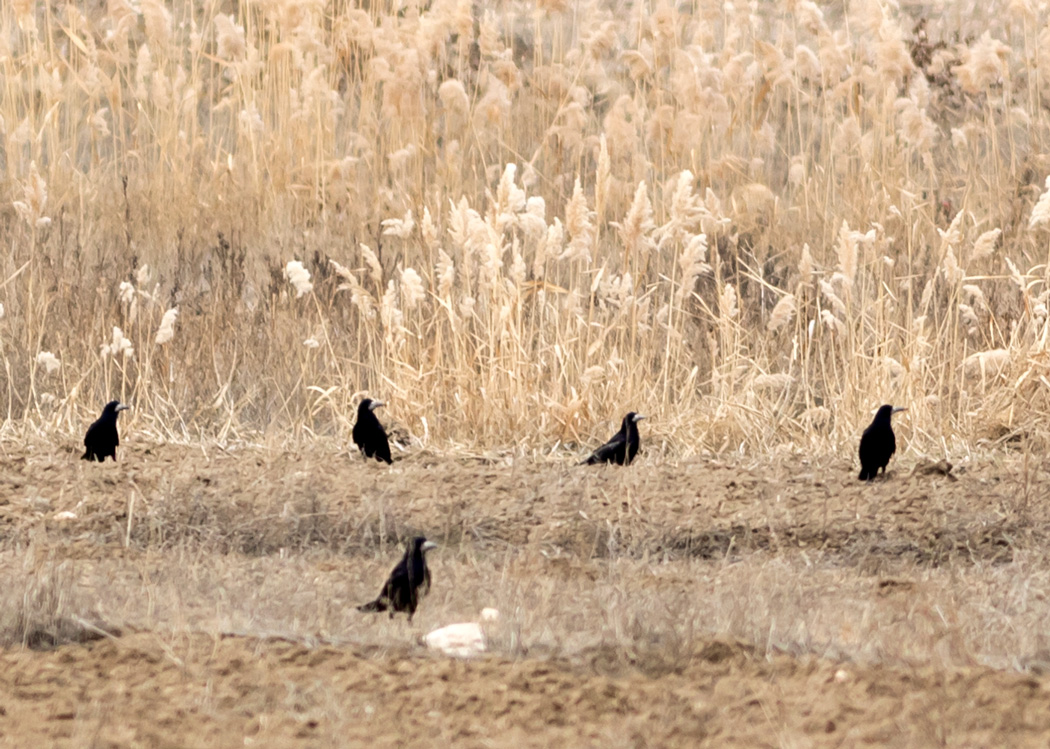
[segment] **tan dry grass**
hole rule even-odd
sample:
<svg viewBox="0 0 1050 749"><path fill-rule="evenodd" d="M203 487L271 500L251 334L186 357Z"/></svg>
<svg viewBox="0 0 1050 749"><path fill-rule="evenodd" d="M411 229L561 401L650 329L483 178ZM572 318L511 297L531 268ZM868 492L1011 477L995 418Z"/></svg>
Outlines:
<svg viewBox="0 0 1050 749"><path fill-rule="evenodd" d="M0 643L38 642L106 636L97 631L230 632L400 651L428 629L473 618L487 605L503 612L496 651L505 655L564 656L602 645L626 658L641 650L672 665L715 634L740 637L764 651L911 666L1045 668L1049 662L1040 622L1046 618L1050 581L1046 574L1046 507L1023 498L1046 484L1044 464L971 467L957 479L896 472L890 481L858 486L851 471L835 463L798 466L797 462L652 464L641 470L566 470L554 465L472 466L445 460L386 467L341 459L316 449L297 454L251 450L206 461L189 448L155 447L120 466L92 467L56 454L13 460L0 485L0 512L7 530L1 556ZM435 584L413 624L358 614L355 605L371 598L401 553L402 540L421 532L442 545L431 557Z"/></svg>
<svg viewBox="0 0 1050 749"><path fill-rule="evenodd" d="M706 729L713 744L752 745L787 735L825 746L852 739L994 743L992 736L1025 735L1037 746L1047 723L1043 685L1050 660L1043 624L1048 612L1047 507L1036 501L1047 481L1047 465L1033 458L985 460L955 468L952 478L896 463L889 480L860 485L844 459L659 460L644 454L633 470L567 468L554 461L514 460L495 465L419 454L391 468L308 444L301 451L140 445L131 440L122 464L86 465L50 441L20 453L7 446L0 484L0 636L12 737L35 743L79 745L102 736L182 737L219 735L290 744L345 743L350 731L393 745L412 735L432 744L435 731L492 737L492 744L581 743L571 737L645 727L693 745ZM419 531L442 544L430 557L435 584L412 621L359 614L354 605L371 598L401 552L400 542ZM475 618L484 605L503 612L488 655L466 663L424 650L417 639L431 628ZM494 716L490 734L477 728L479 716ZM570 704L573 721L555 721Z"/></svg>
<svg viewBox="0 0 1050 749"><path fill-rule="evenodd" d="M317 554L247 558L168 552L110 560L81 560L41 564L26 577L4 575L8 589L26 585L64 599L59 608L24 610L27 616L0 629L4 643L46 648L62 642L99 639L113 633L141 630L175 636L188 632L284 638L312 645L329 644L395 652L415 648L422 633L451 622L476 620L482 606L498 607L504 620L492 629L491 652L508 657L572 657L594 647L607 647L624 659L641 652L672 667L714 636L738 637L757 646L760 651L907 667L957 668L976 665L1043 672L1050 668L1050 646L1040 625L1050 613L1050 583L1042 555L1027 554L1007 565L948 563L938 569L901 563L890 574L870 576L791 553L758 553L734 562L679 560L663 563L566 559L555 563L528 549L512 554L438 552L431 562L437 584L410 626L404 619L359 615L354 606L370 597L393 563L394 555L379 555L373 560ZM23 561L7 552L3 568ZM54 577L67 569L77 578Z"/></svg>
<svg viewBox="0 0 1050 749"><path fill-rule="evenodd" d="M443 448L505 446L544 453L560 442L598 439L628 407L648 413L661 449L676 454L795 445L824 452L851 444L873 407L886 400L910 406L903 442L922 451L958 454L982 439L1044 444L1049 414L1047 174L1047 11L1027 3L994 3L929 17L923 5L854 4L847 15L809 3L659 5L620 16L604 3L471 6L445 0L395 10L381 4L271 2L256 4L149 3L6 4L0 12L0 115L4 257L0 270L2 399L6 433L27 426L75 434L110 396L135 402L134 428L160 438L256 439L261 435L345 434L359 393L379 394L423 441Z"/></svg>

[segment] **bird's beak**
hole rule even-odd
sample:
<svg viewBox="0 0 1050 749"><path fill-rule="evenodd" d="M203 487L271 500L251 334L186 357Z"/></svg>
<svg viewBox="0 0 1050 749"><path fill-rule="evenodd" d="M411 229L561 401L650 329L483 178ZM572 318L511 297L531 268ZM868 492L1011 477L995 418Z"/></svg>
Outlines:
<svg viewBox="0 0 1050 749"><path fill-rule="evenodd" d="M438 547L438 544L430 541L426 541L421 547L421 552L425 552L434 549Z"/></svg>
<svg viewBox="0 0 1050 749"><path fill-rule="evenodd" d="M906 407L894 407L891 413L895 413L907 411L909 409Z"/></svg>
<svg viewBox="0 0 1050 749"><path fill-rule="evenodd" d="M383 401L373 400L369 407L369 411L373 411L378 408L382 407L386 405Z"/></svg>
<svg viewBox="0 0 1050 749"><path fill-rule="evenodd" d="M131 409L131 405L120 403L116 408L116 412L118 412Z"/></svg>
<svg viewBox="0 0 1050 749"><path fill-rule="evenodd" d="M646 416L644 415L636 414L633 419L634 422L637 422L646 418Z"/></svg>

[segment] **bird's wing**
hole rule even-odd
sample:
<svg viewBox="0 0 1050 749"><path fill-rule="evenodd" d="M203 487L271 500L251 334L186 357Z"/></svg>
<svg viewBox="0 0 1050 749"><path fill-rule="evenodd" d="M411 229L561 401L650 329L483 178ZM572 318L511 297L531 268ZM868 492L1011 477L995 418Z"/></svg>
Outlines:
<svg viewBox="0 0 1050 749"><path fill-rule="evenodd" d="M392 608L396 611L398 600L397 591L398 587L394 576L392 575L385 583L379 595L376 600L381 603L386 607ZM386 608L382 608L378 610L386 610Z"/></svg>
<svg viewBox="0 0 1050 749"><path fill-rule="evenodd" d="M371 608L358 608L362 611L384 611L388 609L398 610L401 599L399 592L406 585L408 574L407 568L408 560L407 553L395 566L386 580L378 596L374 602L364 605Z"/></svg>
<svg viewBox="0 0 1050 749"><path fill-rule="evenodd" d="M401 584L409 578L409 566L410 562L408 558L404 558L398 563L392 571L390 577L391 584Z"/></svg>
<svg viewBox="0 0 1050 749"><path fill-rule="evenodd" d="M392 463L389 442L387 434L382 424L374 414L371 414L369 433L369 438L371 453L379 459L388 463Z"/></svg>
<svg viewBox="0 0 1050 749"><path fill-rule="evenodd" d="M626 442L626 437L621 433L617 433L614 437L595 451L586 462L592 464L602 462L607 462L613 459L617 450L622 449Z"/></svg>
<svg viewBox="0 0 1050 749"><path fill-rule="evenodd" d="M627 438L627 451L626 460L629 464L632 461L639 451L640 445L640 436L636 427Z"/></svg>
<svg viewBox="0 0 1050 749"><path fill-rule="evenodd" d="M858 451L862 460L863 460L866 453L871 450L873 439L873 435L870 426L863 431L860 441Z"/></svg>
<svg viewBox="0 0 1050 749"><path fill-rule="evenodd" d="M388 583L390 594L390 598L398 604L406 603L412 591L410 566L411 562L410 555L412 551L407 551L405 557L400 560L391 573Z"/></svg>
<svg viewBox="0 0 1050 749"><path fill-rule="evenodd" d="M380 432L375 436L374 447L374 452L378 458L388 463L392 463L392 459L390 449L389 442L385 433L384 434L380 428Z"/></svg>

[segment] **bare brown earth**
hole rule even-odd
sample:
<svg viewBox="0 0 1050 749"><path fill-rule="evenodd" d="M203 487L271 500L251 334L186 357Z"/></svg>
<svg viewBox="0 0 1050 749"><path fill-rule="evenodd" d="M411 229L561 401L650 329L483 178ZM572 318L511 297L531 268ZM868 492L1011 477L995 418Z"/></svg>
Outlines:
<svg viewBox="0 0 1050 749"><path fill-rule="evenodd" d="M131 444L118 464L88 465L68 445L5 446L0 491L0 745L106 747L428 745L497 746L852 746L861 745L1046 746L1050 738L1050 580L1046 465L1009 456L970 460L947 473L912 457L900 460L885 480L861 486L847 460L700 460L677 463L644 457L630 469L574 467L572 461L490 460L414 455L389 468L317 446L299 451ZM359 614L353 607L374 595L407 538L421 532L442 545L429 557L435 585L412 622ZM474 619L483 605L503 612L487 655L467 662L428 652L418 638L438 625Z"/></svg>

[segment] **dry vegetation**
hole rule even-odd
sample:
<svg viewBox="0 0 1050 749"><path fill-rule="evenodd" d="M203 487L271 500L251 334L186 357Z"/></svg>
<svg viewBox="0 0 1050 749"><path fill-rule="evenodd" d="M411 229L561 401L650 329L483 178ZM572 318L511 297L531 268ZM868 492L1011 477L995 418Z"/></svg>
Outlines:
<svg viewBox="0 0 1050 749"><path fill-rule="evenodd" d="M257 450L203 453L197 447L132 447L123 466L72 462L63 447L43 447L9 462L0 483L0 518L5 528L0 556L0 644L48 645L99 628L269 635L397 648L411 644L416 634L443 623L474 618L485 605L501 609L506 633L496 650L503 655L572 654L600 645L662 654L669 662L716 634L743 638L763 649L865 662L1023 668L1033 661L1050 664L1042 621L1050 614L1050 582L1046 562L1050 507L1022 502L1024 476L1016 462L987 464L952 477L896 473L891 480L862 485L840 462L757 461L749 464L702 461L580 470L534 463L482 466L426 457L409 459L390 469L314 447L298 452ZM402 541L420 532L441 543L431 560L435 584L412 625L357 613L353 605L370 599L401 551ZM1039 487L1048 481L1045 464L1026 478Z"/></svg>
<svg viewBox="0 0 1050 749"><path fill-rule="evenodd" d="M72 3L13 1L0 8L0 234L4 239L1 334L5 424L77 433L99 404L116 395L136 403L135 428L161 438L344 435L353 402L365 390L391 401L390 412L428 444L545 450L603 433L629 406L655 417L648 424L671 455L739 448L760 453L787 443L827 452L851 445L874 405L886 401L910 405L905 443L917 452L960 454L987 439L1043 445L1050 408L1047 345L1050 218L1047 93L1050 39L1045 9L1027 0L942 10L858 0L846 12L808 2L604 4L433 1L430 5L338 2Z"/></svg>
<svg viewBox="0 0 1050 749"><path fill-rule="evenodd" d="M31 745L346 745L348 735L378 745L408 742L510 745L848 745L857 744L1044 745L1050 732L1049 529L1042 451L1050 440L1050 15L1030 0L971 4L763 2L611 3L432 1L429 5L276 0L52 2L0 2L0 452L0 739ZM438 541L434 589L413 623L359 615L352 606L373 595L405 538L419 531ZM378 395L423 444L390 468L347 458L343 443L358 398ZM911 407L897 430L912 457L892 463L890 479L861 486L850 464L859 430L882 401ZM428 628L470 618L490 604L504 612L489 657L465 664L424 655L415 638ZM642 460L629 470L573 470L566 452L605 438L628 408L646 413ZM119 464L87 465L73 452L87 423L112 396L133 403ZM952 459L951 476L913 454Z"/></svg>
<svg viewBox="0 0 1050 749"><path fill-rule="evenodd" d="M1048 468L1014 459L984 462L952 477L896 470L888 481L861 485L842 460L757 459L746 464L693 459L581 470L519 459L492 466L419 454L389 467L346 458L331 445L305 444L298 450L219 450L212 446L130 445L120 465L72 461L66 446L43 443L24 453L7 452L0 484L0 740L18 746L233 746L461 745L512 746L832 746L853 745L1043 746L1050 731L1050 557L1050 506L1024 502L1026 486L1046 486ZM429 558L435 584L412 621L359 614L353 606L373 596L407 538L421 530L442 544ZM503 617L489 632L490 654L465 662L427 652L418 639L434 627L475 619L483 606L497 606Z"/></svg>

